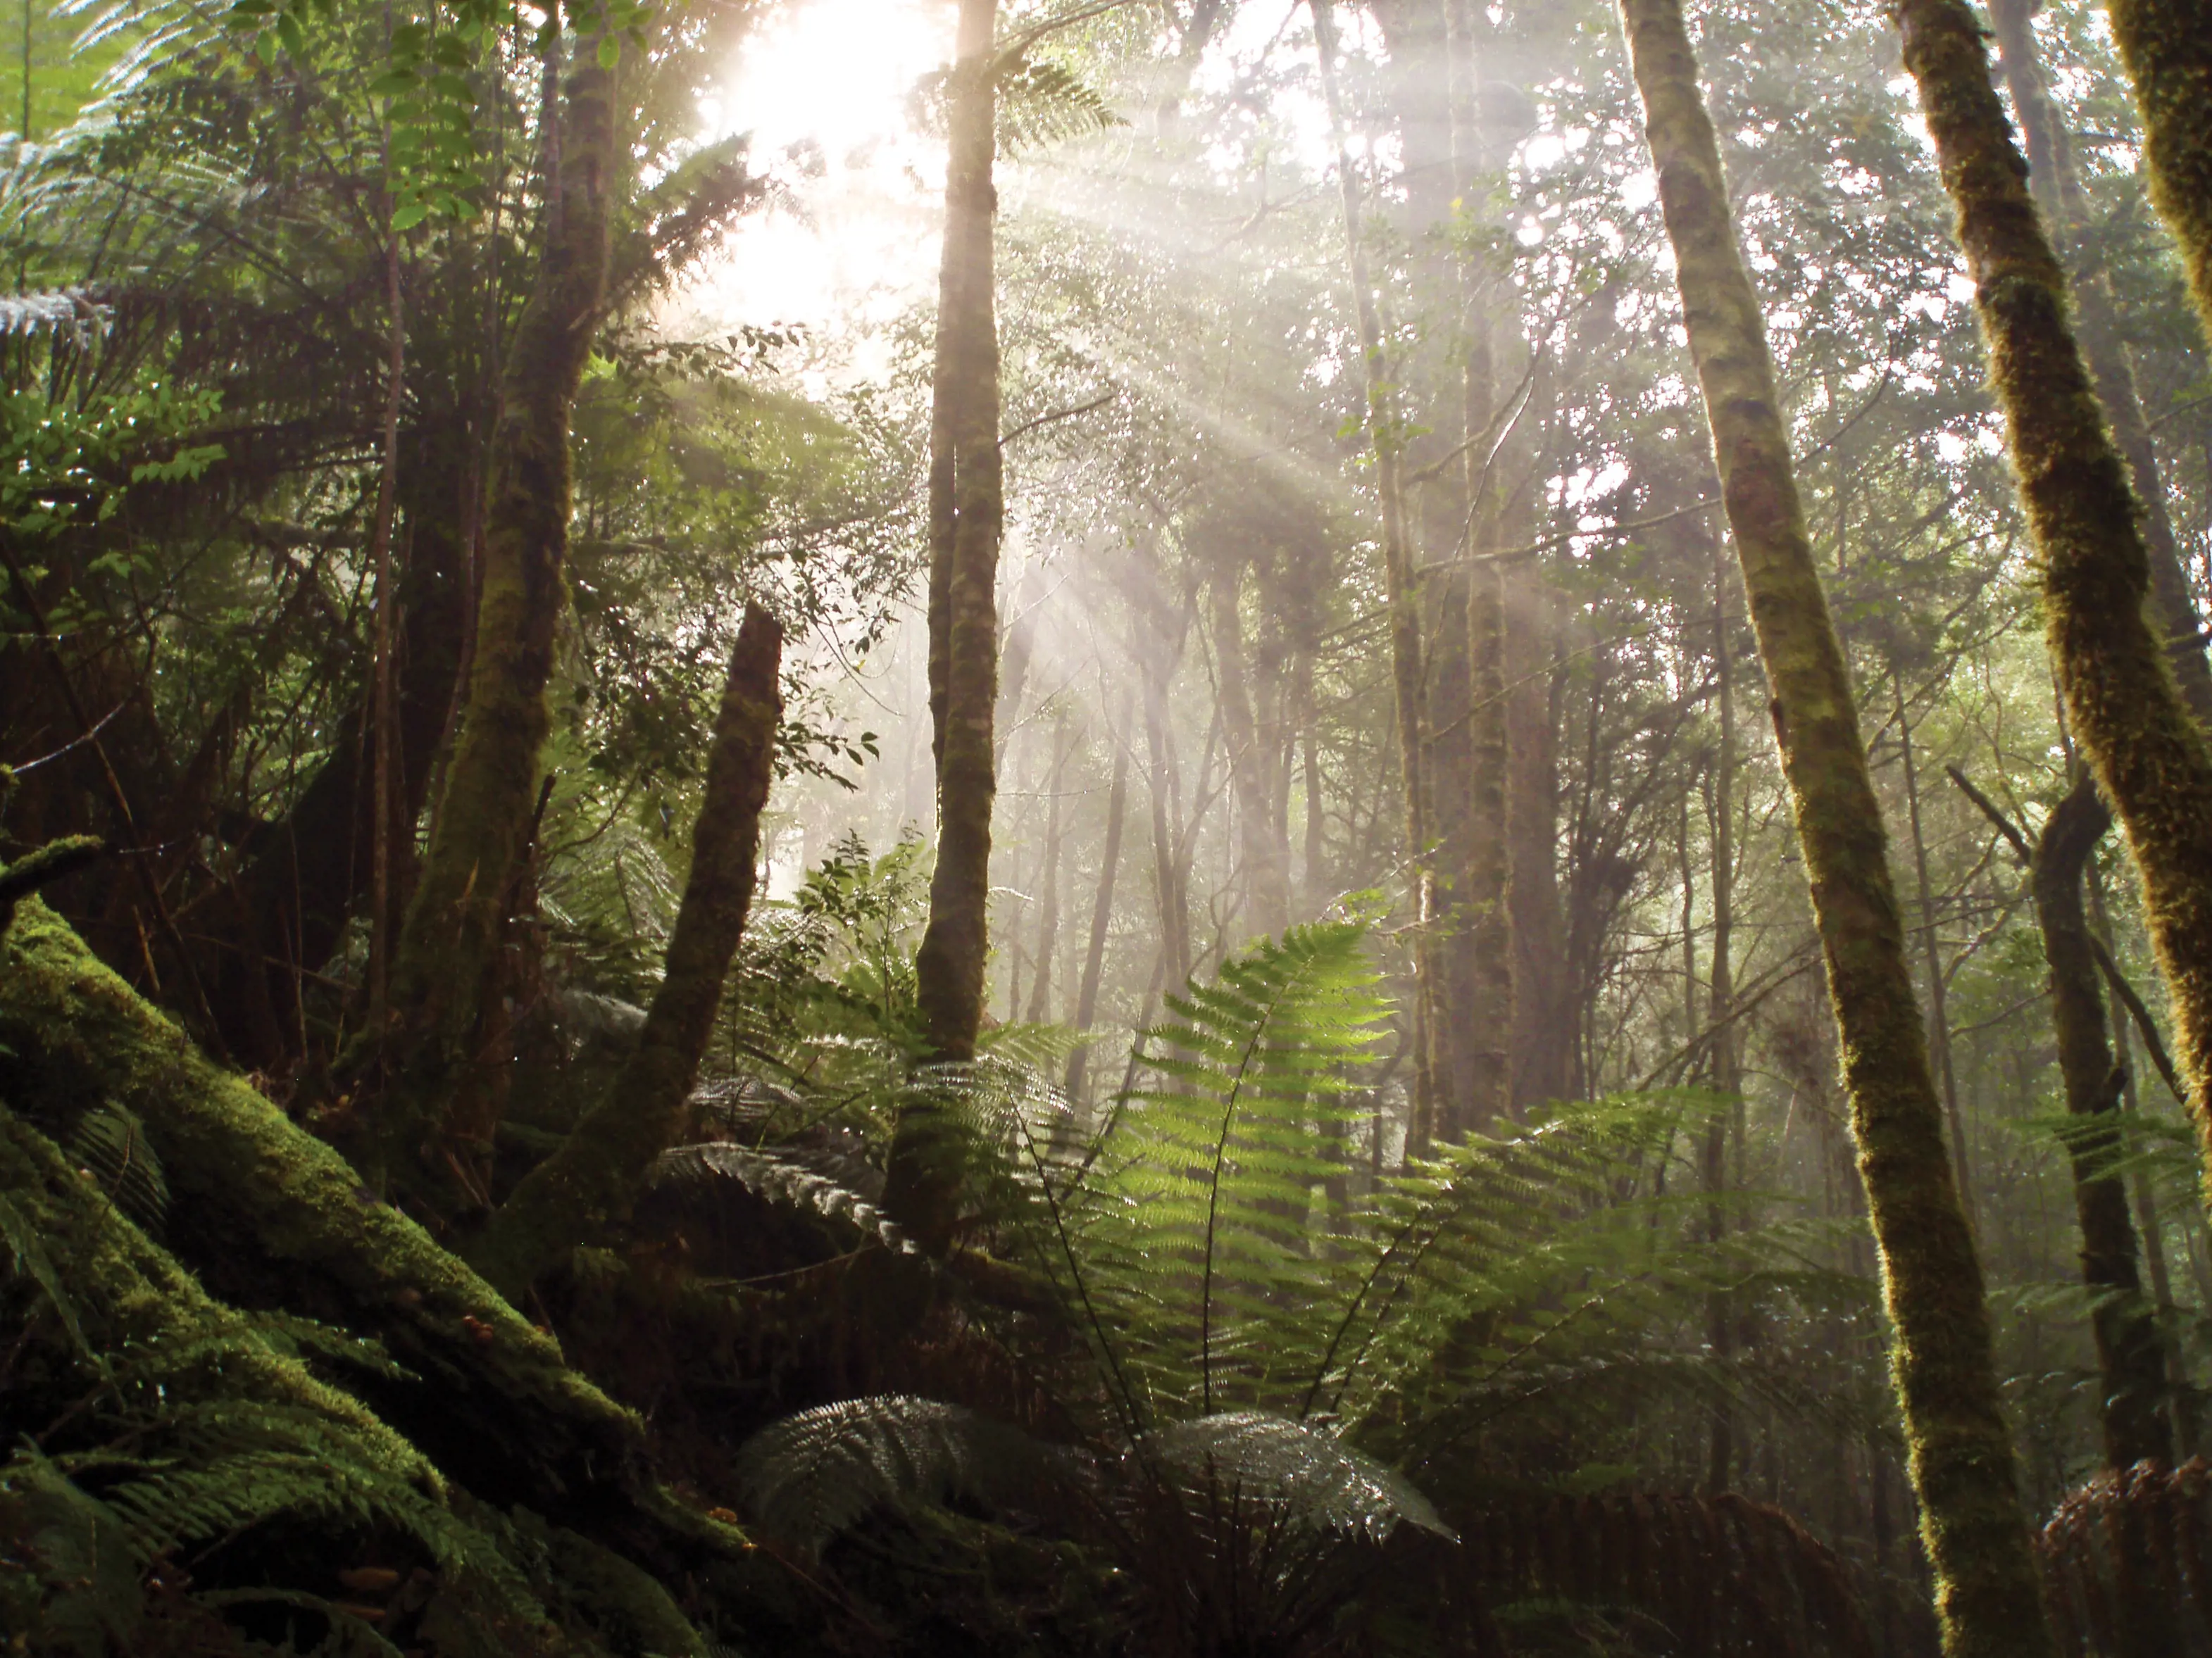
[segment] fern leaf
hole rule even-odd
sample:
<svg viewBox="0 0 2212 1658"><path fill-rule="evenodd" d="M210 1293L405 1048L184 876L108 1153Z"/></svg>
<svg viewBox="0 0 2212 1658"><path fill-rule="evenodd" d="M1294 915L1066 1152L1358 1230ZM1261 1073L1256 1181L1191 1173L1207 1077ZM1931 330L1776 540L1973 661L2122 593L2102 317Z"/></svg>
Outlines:
<svg viewBox="0 0 2212 1658"><path fill-rule="evenodd" d="M1277 1509L1295 1524L1385 1541L1401 1521L1454 1541L1456 1537L1428 1499L1401 1475L1340 1442L1335 1437L1310 1424L1261 1412L1242 1412L1206 1416L1169 1426L1151 1437L1149 1448L1158 1463L1194 1480L1201 1497L1224 1488L1234 1497Z"/></svg>
<svg viewBox="0 0 2212 1658"><path fill-rule="evenodd" d="M915 1244L877 1206L848 1187L772 1151L720 1140L672 1149L657 1158L648 1172L648 1182L656 1186L716 1178L733 1181L757 1197L787 1208L808 1212L849 1228L896 1254L916 1254Z"/></svg>
<svg viewBox="0 0 2212 1658"><path fill-rule="evenodd" d="M812 1552L874 1510L964 1496L994 1502L1048 1485L1064 1473L1060 1459L1025 1435L957 1406L906 1395L880 1395L842 1401L799 1412L756 1434L739 1454L738 1473L747 1503L764 1530Z"/></svg>

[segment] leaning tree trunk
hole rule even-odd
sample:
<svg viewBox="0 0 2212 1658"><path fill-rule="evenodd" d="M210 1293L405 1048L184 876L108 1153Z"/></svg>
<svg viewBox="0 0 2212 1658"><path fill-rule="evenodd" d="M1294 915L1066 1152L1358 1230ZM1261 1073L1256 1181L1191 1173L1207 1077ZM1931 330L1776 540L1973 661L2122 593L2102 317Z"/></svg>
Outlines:
<svg viewBox="0 0 2212 1658"><path fill-rule="evenodd" d="M505 362L499 421L493 437L480 604L468 695L433 834L393 960L390 993L395 1030L370 1032L371 1042L386 1044L388 1093L380 1128L387 1165L402 1186L447 1191L448 1157L473 1161L480 1148L443 1146L452 1103L476 1083L483 994L501 946L511 875L533 823L550 715L546 693L566 592L564 574L571 497L570 418L604 302L617 168L615 76L586 46L566 86L557 189L550 192L540 267Z"/></svg>
<svg viewBox="0 0 2212 1658"><path fill-rule="evenodd" d="M1893 1336L1893 1363L1948 1655L1954 1658L2044 1658L2052 1648L1998 1389L1981 1271L1950 1164L1887 861L1881 807L1872 788L1848 670L1813 562L1760 313L1735 234L1711 121L1704 104L1679 0L1624 0L1622 8L1719 476L1772 695L1778 743L1792 800L1842 1042L1844 1077Z"/></svg>
<svg viewBox="0 0 2212 1658"><path fill-rule="evenodd" d="M2029 196L2023 163L1990 78L1982 33L1963 0L1902 0L1899 11L1906 66L1917 79L1976 289L1976 306L1990 348L1991 379L2007 416L2013 462L2042 568L2047 640L2070 726L2123 822L2142 881L2146 920L2173 1004L2191 1108L2212 1159L2207 1088L2212 1082L2212 753L2175 689L2160 641L2144 616L2149 568L2136 505L2068 325L2065 277Z"/></svg>
<svg viewBox="0 0 2212 1658"><path fill-rule="evenodd" d="M923 1038L934 1061L972 1060L984 1010L992 815L995 796L994 717L998 689L996 578L1003 519L999 351L994 309L995 0L961 0L954 65L948 88L949 155L937 334L929 488L929 659L939 834L927 926L915 962ZM938 1110L917 1103L902 1114L890 1157L884 1204L926 1250L942 1254L954 1229L959 1163L948 1123Z"/></svg>
<svg viewBox="0 0 2212 1658"><path fill-rule="evenodd" d="M2115 41L2132 82L2145 127L2145 153L2152 199L2182 248L2196 306L2209 343L2212 341L2212 0L2106 0Z"/></svg>
<svg viewBox="0 0 2212 1658"><path fill-rule="evenodd" d="M2182 695L2198 721L2212 726L2212 665L2208 665L2203 628L2174 531L2149 422L2141 404L2116 301L2106 271L2079 256L2089 216L2069 134L2048 91L2036 46L2029 0L1994 0L1990 9L2006 82L2012 95L2030 164L2030 186L2054 234L2077 252L2073 291L2081 349L2143 510L2142 530L2149 565L2152 615L2165 638L2168 659Z"/></svg>
<svg viewBox="0 0 2212 1658"><path fill-rule="evenodd" d="M629 1204L647 1167L681 1132L698 1068L710 1040L728 968L744 927L755 889L761 815L769 797L782 708L780 684L783 629L779 621L756 603L748 604L729 665L694 831L690 867L656 992L635 1049L602 1100L556 1151L527 1175L494 1217L471 1256L483 1276L518 1303L536 1275L571 1247L587 1242Z"/></svg>

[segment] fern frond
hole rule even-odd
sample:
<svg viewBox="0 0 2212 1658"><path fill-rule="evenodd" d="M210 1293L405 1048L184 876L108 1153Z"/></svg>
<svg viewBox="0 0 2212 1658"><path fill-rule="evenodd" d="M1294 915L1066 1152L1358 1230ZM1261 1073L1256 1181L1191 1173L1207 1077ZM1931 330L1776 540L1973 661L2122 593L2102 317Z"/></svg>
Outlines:
<svg viewBox="0 0 2212 1658"><path fill-rule="evenodd" d="M1104 96L1065 60L1030 57L1000 75L999 84L999 141L1001 153L1009 155L1128 125Z"/></svg>
<svg viewBox="0 0 2212 1658"><path fill-rule="evenodd" d="M880 1395L842 1401L799 1412L756 1434L739 1454L738 1474L748 1505L765 1532L813 1551L874 1510L963 1497L996 1503L1067 1477L1073 1465L1021 1432L954 1405L904 1395Z"/></svg>
<svg viewBox="0 0 2212 1658"><path fill-rule="evenodd" d="M847 1227L896 1254L915 1254L915 1247L902 1229L871 1201L847 1186L775 1151L719 1140L672 1149L658 1157L648 1173L648 1184L666 1185L717 1179L733 1181L757 1197L785 1207L809 1212Z"/></svg>
<svg viewBox="0 0 2212 1658"><path fill-rule="evenodd" d="M1358 1535L1376 1543L1385 1542L1401 1521L1455 1541L1455 1534L1426 1497L1401 1475L1352 1449L1318 1427L1263 1412L1241 1412L1206 1416L1170 1425L1148 1437L1152 1461L1185 1477L1189 1493L1203 1500L1225 1495L1233 1502L1254 1503L1277 1510L1293 1525Z"/></svg>
<svg viewBox="0 0 2212 1658"><path fill-rule="evenodd" d="M105 1101L82 1115L67 1143L70 1154L92 1174L112 1202L149 1236L160 1236L170 1200L166 1175L138 1117L123 1107Z"/></svg>

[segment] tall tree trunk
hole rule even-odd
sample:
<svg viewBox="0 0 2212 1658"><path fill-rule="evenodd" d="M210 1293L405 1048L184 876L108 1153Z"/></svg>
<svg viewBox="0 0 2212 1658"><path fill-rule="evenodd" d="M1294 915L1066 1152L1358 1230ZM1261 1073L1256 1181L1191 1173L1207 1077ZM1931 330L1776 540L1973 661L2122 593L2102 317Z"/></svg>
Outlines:
<svg viewBox="0 0 2212 1658"><path fill-rule="evenodd" d="M480 1272L518 1304L534 1277L567 1249L587 1241L628 1206L647 1165L682 1133L690 1094L713 1029L728 968L746 924L756 884L761 817L769 793L782 707L780 681L784 629L769 612L749 602L729 663L693 835L690 865L656 991L636 1046L607 1093L557 1150L528 1174L495 1215L471 1256Z"/></svg>
<svg viewBox="0 0 2212 1658"><path fill-rule="evenodd" d="M1553 607L1538 577L1508 572L1506 575L1506 709L1510 772L1507 793L1510 881L1509 909L1514 950L1516 999L1512 1042L1515 1112L1524 1117L1530 1108L1569 1096L1572 1030L1564 1004L1565 934L1558 880L1558 699L1561 674Z"/></svg>
<svg viewBox="0 0 2212 1658"><path fill-rule="evenodd" d="M1771 689L1780 757L1792 797L1841 1042L1853 1125L1893 1332L1893 1363L1949 1658L2045 1658L2053 1652L2000 1395L1980 1267L1945 1149L1944 1134L1849 673L1820 583L1800 503L1759 307L1740 251L1711 125L1678 0L1623 0L1622 9L1719 476Z"/></svg>
<svg viewBox="0 0 2212 1658"><path fill-rule="evenodd" d="M2106 0L2115 41L2133 86L2146 131L2144 149L2152 199L2182 249L2193 298L2209 343L2212 341L2212 0Z"/></svg>
<svg viewBox="0 0 2212 1658"><path fill-rule="evenodd" d="M2124 1150L2118 1111L2121 1077L2108 1041L2103 995L2084 903L2083 871L2112 819L2086 771L2046 823L2033 853L2032 883L2050 979L2059 1060L2069 1114L2077 1120L2068 1144L2082 1239L2082 1279L2096 1299L2092 1321L2103 1381L2100 1417L2108 1463L2123 1472L2145 1458L2172 1463L2172 1434L2164 1410L2164 1354L2156 1321L2142 1292L2137 1241L2123 1181L2112 1166Z"/></svg>
<svg viewBox="0 0 2212 1658"><path fill-rule="evenodd" d="M1716 688L1719 733L1712 780L1712 939L1707 1014L1710 1039L1709 1083L1713 1092L1727 1102L1709 1127L1704 1171L1708 1188L1719 1199L1729 1187L1723 1157L1724 1131L1733 1128L1740 1161L1743 1135L1741 1066L1732 1019L1733 986L1734 793L1735 757L1732 647L1725 543L1716 534L1712 539ZM1708 1487L1716 1492L1728 1489L1735 1449L1735 1426L1733 1408L1724 1400L1717 1405L1708 1443ZM1708 1307L1708 1337L1717 1355L1725 1358L1736 1345L1735 1299L1723 1291L1716 1292ZM1717 1200L1709 1215L1711 1236L1717 1243L1726 1230L1727 1205Z"/></svg>
<svg viewBox="0 0 2212 1658"><path fill-rule="evenodd" d="M1466 785L1460 793L1466 813L1463 858L1456 867L1458 925L1467 941L1458 970L1465 976L1464 1027L1454 1044L1464 1065L1460 1128L1482 1131L1512 1112L1516 976L1512 914L1507 602L1503 567L1479 563L1456 584L1466 619ZM1461 486L1454 496L1465 531L1444 553L1491 555L1501 550L1503 518L1482 439L1497 423L1494 327L1485 314L1478 262L1463 256L1456 261L1458 332L1466 348L1460 398ZM1496 218L1486 204L1478 209L1490 158L1482 142L1477 62L1468 0L1443 0L1453 191L1461 212L1477 212L1486 226ZM1459 613L1447 602L1443 626L1449 630Z"/></svg>
<svg viewBox="0 0 2212 1658"><path fill-rule="evenodd" d="M381 1131L386 1156L401 1185L447 1189L447 1157L473 1160L480 1148L441 1146L445 1115L480 1063L496 1061L477 1051L482 994L503 942L504 906L540 788L556 630L566 601L564 568L571 497L570 418L603 306L619 170L615 76L586 42L565 86L562 157L538 270L503 369L501 409L493 440L481 600L467 705L431 840L394 956L389 998L395 1023Z"/></svg>
<svg viewBox="0 0 2212 1658"><path fill-rule="evenodd" d="M2073 287L2081 349L2143 510L2142 531L2148 562L2153 616L2166 639L2168 659L2183 697L2199 722L2212 726L2212 666L2208 666L2202 623L2178 544L2150 427L2141 404L2114 295L2106 270L2080 259L2081 240L2088 228L2088 213L2070 135L2047 88L2034 37L2030 0L1991 0L1990 15L2030 164L2029 185L2054 238L2077 255Z"/></svg>
<svg viewBox="0 0 2212 1658"><path fill-rule="evenodd" d="M1172 733L1168 725L1166 677L1173 665L1161 665L1148 655L1140 660L1148 766L1148 788L1157 898L1166 982L1179 992L1190 976L1194 967L1187 896L1182 882L1182 865L1177 827L1181 818L1180 791Z"/></svg>
<svg viewBox="0 0 2212 1658"><path fill-rule="evenodd" d="M1252 907L1250 933L1278 937L1289 923L1289 872L1274 826L1275 792L1269 745L1264 743L1253 703L1240 605L1241 565L1231 562L1216 569L1211 581L1213 638L1218 692L1239 829L1239 846Z"/></svg>
<svg viewBox="0 0 2212 1658"><path fill-rule="evenodd" d="M1912 736L1901 674L1893 659L1891 670L1917 887L1920 941L1929 990L1929 1030L1936 1076L1941 1084L1957 1183L1970 1225L1975 1221L1975 1206L1965 1125L1955 1077L1948 1014L1948 984L1941 957L1936 914L1928 860Z"/></svg>
<svg viewBox="0 0 2212 1658"><path fill-rule="evenodd" d="M2174 1004L2181 1062L2208 1159L2212 1156L2207 1088L2212 1082L2212 752L2175 689L2163 649L2144 614L2149 571L2137 508L2068 325L2064 277L2025 184L2026 170L1991 83L1981 30L1962 0L1902 0L1898 10L1907 67L1916 78L1957 220L1990 355L1990 378L2007 415L2011 456L2041 565L2047 636L2069 725L2122 821L2142 881L2146 921Z"/></svg>
<svg viewBox="0 0 2212 1658"><path fill-rule="evenodd" d="M1043 858L1043 878L1035 975L1024 1017L1032 1024L1049 1021L1054 962L1057 946L1063 819L1061 790L1067 761L1073 748L1068 737L1066 717L1064 711L1055 720L1054 757L1048 776L1048 817Z"/></svg>
<svg viewBox="0 0 2212 1658"><path fill-rule="evenodd" d="M1402 423L1368 263L1358 177L1352 166L1336 70L1338 42L1334 0L1311 0L1320 76L1339 177L1348 276L1364 368L1370 449L1374 459L1380 511L1407 865L1413 875L1413 1114L1410 1151L1424 1151L1435 1130L1432 1056L1434 888L1425 758L1428 738L1419 605L1405 512L1401 473Z"/></svg>
<svg viewBox="0 0 2212 1658"><path fill-rule="evenodd" d="M983 1011L988 933L989 864L995 777L993 726L998 689L997 570L1003 518L994 262L996 95L994 49L998 0L961 0L948 101L948 162L933 395L929 517L932 540L929 610L939 833L927 926L916 957L917 996L924 1039L934 1060L957 1063L973 1059ZM951 1241L957 1196L958 1157L948 1123L926 1106L903 1114L890 1157L884 1203L927 1251L940 1254Z"/></svg>
<svg viewBox="0 0 2212 1658"><path fill-rule="evenodd" d="M1115 759L1109 787L1101 867L1074 1017L1077 1033L1088 1033L1095 1022L1126 815L1128 765L1127 731L1130 701L1124 695L1110 734L1115 744ZM1072 1106L1079 1111L1083 1108L1090 1044L1085 1043L1070 1054L1065 1088Z"/></svg>

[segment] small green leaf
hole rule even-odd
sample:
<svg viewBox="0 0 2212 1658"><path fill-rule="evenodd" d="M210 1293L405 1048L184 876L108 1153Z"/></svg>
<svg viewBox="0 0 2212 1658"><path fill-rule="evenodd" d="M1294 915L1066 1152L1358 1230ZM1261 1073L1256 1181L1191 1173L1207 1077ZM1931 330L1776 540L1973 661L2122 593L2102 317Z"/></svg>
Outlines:
<svg viewBox="0 0 2212 1658"><path fill-rule="evenodd" d="M597 48L597 61L602 70L613 70L618 63L621 54L621 41L618 36L610 34L602 37Z"/></svg>
<svg viewBox="0 0 2212 1658"><path fill-rule="evenodd" d="M394 232L404 232L421 223L428 216L429 209L427 203L418 199L405 201L396 207L392 216L392 228Z"/></svg>

